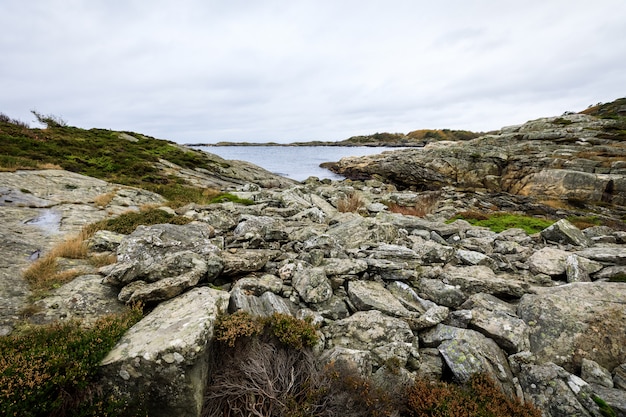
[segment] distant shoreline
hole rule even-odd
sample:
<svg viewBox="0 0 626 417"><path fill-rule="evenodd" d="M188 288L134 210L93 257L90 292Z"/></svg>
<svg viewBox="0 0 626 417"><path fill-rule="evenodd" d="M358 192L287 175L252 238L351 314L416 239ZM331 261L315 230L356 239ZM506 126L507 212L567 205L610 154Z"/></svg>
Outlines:
<svg viewBox="0 0 626 417"><path fill-rule="evenodd" d="M386 142L382 143L357 143L335 142L326 142L314 141L312 142L302 142L286 143L266 142L262 143L250 142L229 142L207 143L199 143L185 144L185 146L194 147L218 147L227 146L250 147L255 146L272 147L290 147L321 146L348 147L386 147L390 148L409 147L421 147L425 146L426 142L422 142L402 143L404 142L390 143Z"/></svg>

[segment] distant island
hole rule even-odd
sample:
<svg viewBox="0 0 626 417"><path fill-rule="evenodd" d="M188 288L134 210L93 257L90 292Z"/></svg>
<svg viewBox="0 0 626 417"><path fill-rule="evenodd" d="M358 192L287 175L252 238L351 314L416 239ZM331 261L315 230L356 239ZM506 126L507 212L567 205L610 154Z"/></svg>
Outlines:
<svg viewBox="0 0 626 417"><path fill-rule="evenodd" d="M369 147L421 147L430 142L448 140L457 141L473 139L485 134L481 132L474 132L462 130L438 129L423 129L410 132L406 134L402 133L376 133L371 135L359 136L354 136L342 141L317 141L285 143L269 142L231 142L223 141L215 143L205 143L185 144L188 146L204 146L208 147L227 146L327 146L350 147L364 146Z"/></svg>

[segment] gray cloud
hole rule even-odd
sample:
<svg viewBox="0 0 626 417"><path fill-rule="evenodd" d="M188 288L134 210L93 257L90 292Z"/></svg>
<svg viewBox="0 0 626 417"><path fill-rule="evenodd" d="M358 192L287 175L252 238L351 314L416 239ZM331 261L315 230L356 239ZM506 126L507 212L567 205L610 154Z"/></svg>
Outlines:
<svg viewBox="0 0 626 417"><path fill-rule="evenodd" d="M125 1L5 0L0 18L0 57L0 112L31 123L30 108L61 116L73 125L136 131L181 142L232 140L337 140L378 131L403 132L423 128L451 128L487 131L539 117L584 109L587 105L624 96L626 81L626 4L621 0L599 0L592 6L585 0L508 2L447 0L439 2L399 0L292 1L280 0L253 2L238 0Z"/></svg>

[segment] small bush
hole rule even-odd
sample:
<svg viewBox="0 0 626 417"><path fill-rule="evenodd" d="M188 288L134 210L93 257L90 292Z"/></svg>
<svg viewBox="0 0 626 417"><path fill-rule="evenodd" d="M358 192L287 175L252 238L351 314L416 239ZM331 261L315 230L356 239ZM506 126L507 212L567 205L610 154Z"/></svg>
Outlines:
<svg viewBox="0 0 626 417"><path fill-rule="evenodd" d="M442 417L455 417L459 416L474 417L541 417L541 413L533 406L508 397L487 377L483 375L474 375L466 386L461 386L440 382L430 382L419 380L407 390L407 415L411 417L433 416Z"/></svg>
<svg viewBox="0 0 626 417"><path fill-rule="evenodd" d="M361 209L365 207L365 203L362 198L358 193L351 193L337 201L337 210L344 213L347 212L357 212L361 210Z"/></svg>
<svg viewBox="0 0 626 417"><path fill-rule="evenodd" d="M125 314L108 316L99 320L90 328L82 328L79 322L72 322L41 327L37 326L26 329L19 333L0 338L0 415L22 417L65 416L113 416L120 415L120 405L98 385L98 374L100 362L129 327L138 321L142 316L141 307L137 306Z"/></svg>
<svg viewBox="0 0 626 417"><path fill-rule="evenodd" d="M312 347L318 342L318 336L315 327L308 321L300 320L288 315L275 313L265 320L265 324L269 329L270 333L278 339L283 344L297 350L301 350L307 347Z"/></svg>
<svg viewBox="0 0 626 417"><path fill-rule="evenodd" d="M234 347L236 342L243 337L249 337L260 334L262 332L264 325L260 320L254 318L248 313L244 311L238 311L232 314L221 316L215 325L215 339L220 342L230 347Z"/></svg>
<svg viewBox="0 0 626 417"><path fill-rule="evenodd" d="M151 225L168 223L181 225L186 224L193 220L182 216L178 216L156 208L151 208L137 212L128 212L116 217L101 221L91 227L95 230L109 230L117 233L128 234L132 233L139 225Z"/></svg>

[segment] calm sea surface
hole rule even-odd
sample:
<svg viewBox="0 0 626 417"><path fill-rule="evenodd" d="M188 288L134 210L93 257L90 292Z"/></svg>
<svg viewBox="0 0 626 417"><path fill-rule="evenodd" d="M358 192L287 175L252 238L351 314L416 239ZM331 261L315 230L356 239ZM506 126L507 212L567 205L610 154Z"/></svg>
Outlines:
<svg viewBox="0 0 626 417"><path fill-rule="evenodd" d="M225 159L247 161L264 168L269 171L301 182L311 176L315 176L319 178L342 179L343 177L319 167L320 163L337 161L346 156L361 156L380 153L401 148L371 147L302 146L216 146L214 147L198 147L196 148L219 156Z"/></svg>

